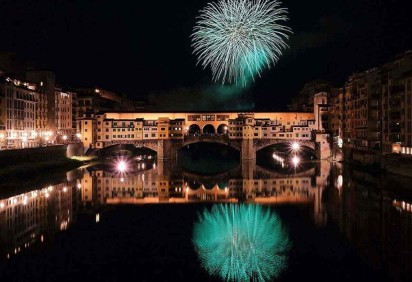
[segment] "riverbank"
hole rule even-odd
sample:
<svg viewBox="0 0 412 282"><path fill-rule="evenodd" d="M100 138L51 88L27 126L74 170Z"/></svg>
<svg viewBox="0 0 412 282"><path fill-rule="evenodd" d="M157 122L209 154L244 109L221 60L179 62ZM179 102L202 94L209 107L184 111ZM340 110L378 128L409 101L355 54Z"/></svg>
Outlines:
<svg viewBox="0 0 412 282"><path fill-rule="evenodd" d="M82 166L85 162L68 158L66 156L67 151L65 146L54 146L50 147L46 147L17 150L0 151L0 193L7 192L12 187L16 188L21 182L22 190L29 189L27 186L34 185L41 185L48 184L51 179L61 180L66 178L66 172Z"/></svg>
<svg viewBox="0 0 412 282"><path fill-rule="evenodd" d="M341 161L357 169L367 171L374 173L379 172L384 172L407 177L412 177L412 158L410 155L394 154L396 153L382 155L380 151L369 151L365 149L353 148L344 148L341 153L342 155Z"/></svg>

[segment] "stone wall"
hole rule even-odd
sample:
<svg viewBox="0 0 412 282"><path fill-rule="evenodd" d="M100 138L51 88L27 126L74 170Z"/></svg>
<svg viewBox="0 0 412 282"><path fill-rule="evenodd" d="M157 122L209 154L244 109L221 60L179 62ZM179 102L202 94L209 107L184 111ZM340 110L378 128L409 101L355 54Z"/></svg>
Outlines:
<svg viewBox="0 0 412 282"><path fill-rule="evenodd" d="M70 157L77 156L83 156L84 154L84 148L83 143L74 143L72 144L68 144L67 147L66 156L70 158Z"/></svg>
<svg viewBox="0 0 412 282"><path fill-rule="evenodd" d="M382 163L382 167L389 172L405 176L412 177L412 157L408 156L404 156L399 154L389 154L384 156Z"/></svg>
<svg viewBox="0 0 412 282"><path fill-rule="evenodd" d="M57 146L52 146L33 148L22 149L10 150L6 150L0 151L0 165L5 166L13 164L13 165L21 163L28 163L41 162L50 160L54 160L65 159L67 150L65 145L55 145Z"/></svg>

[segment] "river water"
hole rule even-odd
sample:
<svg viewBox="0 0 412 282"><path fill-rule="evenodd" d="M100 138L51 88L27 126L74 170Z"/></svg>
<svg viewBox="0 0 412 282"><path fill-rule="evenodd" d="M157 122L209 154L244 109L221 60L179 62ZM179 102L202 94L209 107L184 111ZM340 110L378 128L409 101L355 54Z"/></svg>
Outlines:
<svg viewBox="0 0 412 282"><path fill-rule="evenodd" d="M137 281L200 281L245 280L296 281L303 279L314 281L412 281L412 188L408 185L410 179L379 173L372 174L326 161L310 161L296 167L279 163L240 162L228 152L216 156L208 150L206 154L181 154L179 165L150 159L130 161L124 170L118 171L119 160L112 160L108 164L81 168L67 173L65 179L50 179L49 184L38 187L25 187L20 183L16 193L0 191L0 281L82 281L89 279L99 281L114 281L130 279Z"/></svg>

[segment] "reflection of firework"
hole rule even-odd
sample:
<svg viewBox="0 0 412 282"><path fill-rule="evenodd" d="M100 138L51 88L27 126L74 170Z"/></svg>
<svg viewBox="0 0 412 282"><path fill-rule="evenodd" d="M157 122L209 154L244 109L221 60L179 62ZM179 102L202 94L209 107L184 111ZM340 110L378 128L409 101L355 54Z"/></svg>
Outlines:
<svg viewBox="0 0 412 282"><path fill-rule="evenodd" d="M276 278L287 266L287 254L290 244L287 234L282 227L279 217L268 210L266 212L260 205L239 205L231 204L229 205L217 205L213 206L211 211L205 210L199 218L199 222L195 224L193 241L204 268L212 275L218 275L224 280L248 281L249 280L266 280Z"/></svg>
<svg viewBox="0 0 412 282"><path fill-rule="evenodd" d="M212 70L214 80L221 80L225 82L240 84L245 86L249 79L259 75L265 67L269 67L276 62L287 45L285 41L292 29L281 24L287 20L287 9L279 8L280 2L276 0L220 0L216 3L209 3L202 11L193 33L193 42L194 52L198 57L198 62L202 63L203 67L210 66Z"/></svg>

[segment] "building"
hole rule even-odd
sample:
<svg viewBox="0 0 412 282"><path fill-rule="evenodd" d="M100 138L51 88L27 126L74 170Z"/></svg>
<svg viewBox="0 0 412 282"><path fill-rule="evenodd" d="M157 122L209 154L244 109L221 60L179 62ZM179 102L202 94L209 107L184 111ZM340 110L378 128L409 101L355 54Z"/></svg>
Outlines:
<svg viewBox="0 0 412 282"><path fill-rule="evenodd" d="M55 133L56 123L56 106L55 99L56 77L54 71L44 70L26 70L26 79L33 82L37 83L38 87L39 87L39 91L45 93L47 98L47 130Z"/></svg>
<svg viewBox="0 0 412 282"><path fill-rule="evenodd" d="M371 150L379 150L381 146L380 137L381 125L380 116L379 73L378 69L376 68L361 73L353 74L349 79L346 86L346 99L347 103L344 109L346 113L346 143L357 148L363 148Z"/></svg>
<svg viewBox="0 0 412 282"><path fill-rule="evenodd" d="M330 141L326 139L330 131L328 94L323 92L314 95L314 112L256 112L252 113L230 112L181 112L175 113L167 112L151 113L137 112L121 112L105 111L94 113L87 113L78 119L77 124L78 131L85 148L98 149L118 144L133 144L138 145L145 142L145 147L152 141L152 146L158 150L165 150L166 146L157 142L164 140L183 140L201 135L206 136L225 136L224 140L236 142L247 140L252 141L258 139L281 141L285 143L295 140L320 143L319 151L326 159L330 153L328 148ZM248 152L248 156L252 157L253 151ZM254 146L250 141L247 147Z"/></svg>
<svg viewBox="0 0 412 282"><path fill-rule="evenodd" d="M80 118L84 115L96 113L100 111L131 111L135 110L135 106L134 102L123 95L107 90L99 88L78 88L74 91L77 93L77 99L75 107L76 117Z"/></svg>
<svg viewBox="0 0 412 282"><path fill-rule="evenodd" d="M36 85L29 82L6 76L2 76L0 79L0 132L1 146L4 148L22 148L33 147L37 145L36 138L37 136L36 127L37 122L36 119L37 100L42 94L36 91Z"/></svg>
<svg viewBox="0 0 412 282"><path fill-rule="evenodd" d="M411 85L410 74L412 70L412 51L409 51L396 57L393 61L388 63L381 67L381 72L380 76L381 82L381 95L382 105L381 109L382 113L382 131L383 153L392 152L395 144L405 147L404 152L408 148L412 148L412 143L411 110Z"/></svg>
<svg viewBox="0 0 412 282"><path fill-rule="evenodd" d="M55 111L56 109L55 118L56 118L55 123L56 129L58 134L64 136L64 135L69 136L74 133L72 123L72 109L73 97L74 93L66 91L64 91L60 88L55 88Z"/></svg>
<svg viewBox="0 0 412 282"><path fill-rule="evenodd" d="M297 96L294 97L290 105L288 105L288 109L291 111L313 112L314 108L314 98L317 93L324 92L329 94L332 90L331 84L329 82L322 80L313 80L313 81L306 83Z"/></svg>
<svg viewBox="0 0 412 282"><path fill-rule="evenodd" d="M59 140L59 138L65 135L70 136L75 134L73 123L73 96L76 97L76 94L72 91L67 91L56 86L56 77L54 71L44 70L26 70L26 78L31 81L37 83L40 92L45 94L47 98L47 103L45 100L43 104L47 105L47 111L41 111L47 115L47 119L43 119L41 122L46 122L47 138L55 140Z"/></svg>

